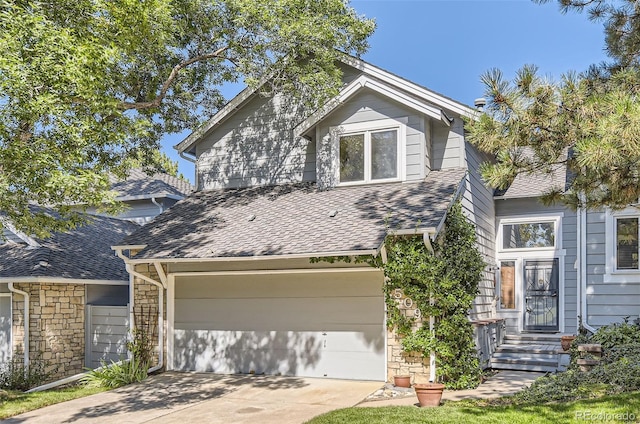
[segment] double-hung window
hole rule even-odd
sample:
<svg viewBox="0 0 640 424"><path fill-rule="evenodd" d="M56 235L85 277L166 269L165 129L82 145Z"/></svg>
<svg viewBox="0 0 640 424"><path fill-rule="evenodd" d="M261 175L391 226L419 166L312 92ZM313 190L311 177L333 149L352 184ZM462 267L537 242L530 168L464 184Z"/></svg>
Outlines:
<svg viewBox="0 0 640 424"><path fill-rule="evenodd" d="M340 185L383 182L401 180L402 140L404 136L404 126L394 121L385 120L384 122L378 121L369 124L347 125L343 126L341 132L338 136L339 164L339 181Z"/></svg>

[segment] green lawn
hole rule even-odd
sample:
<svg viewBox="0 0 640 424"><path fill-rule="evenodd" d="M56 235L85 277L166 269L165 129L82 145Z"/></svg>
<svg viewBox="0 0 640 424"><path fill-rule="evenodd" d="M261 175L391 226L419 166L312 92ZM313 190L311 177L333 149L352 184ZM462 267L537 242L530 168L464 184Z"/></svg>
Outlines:
<svg viewBox="0 0 640 424"><path fill-rule="evenodd" d="M512 424L549 423L572 423L585 421L608 422L640 422L640 392L634 392L594 399L565 403L528 406L489 406L480 402L450 402L437 408L397 407L383 407L347 408L331 412L317 417L307 423L312 424L329 424L422 423L508 423Z"/></svg>
<svg viewBox="0 0 640 424"><path fill-rule="evenodd" d="M50 405L106 391L107 389L100 387L90 387L79 385L60 389L26 394L18 391L7 391L6 395L0 396L0 419L3 419Z"/></svg>

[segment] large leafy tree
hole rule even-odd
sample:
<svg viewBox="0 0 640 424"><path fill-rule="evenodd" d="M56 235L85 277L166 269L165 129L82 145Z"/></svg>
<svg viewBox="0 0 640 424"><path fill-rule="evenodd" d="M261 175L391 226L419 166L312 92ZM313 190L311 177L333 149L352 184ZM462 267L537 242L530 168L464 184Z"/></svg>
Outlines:
<svg viewBox="0 0 640 424"><path fill-rule="evenodd" d="M551 187L543 198L545 202L561 201L573 207L599 208L604 207L620 208L637 203L640 196L640 105L637 98L640 93L640 2L607 0L558 0L562 11L586 10L592 20L603 21L607 52L612 62L595 65L581 74L569 73L556 82L540 76L535 65L526 65L520 70L513 81L508 81L498 69L492 69L482 76L488 99L486 113L468 122L469 139L483 150L495 155L497 161L483 165L482 173L486 181L494 187L504 188L519 174L558 172L558 168L567 168L569 176L568 191L563 187ZM543 4L551 0L537 0Z"/></svg>
<svg viewBox="0 0 640 424"><path fill-rule="evenodd" d="M219 108L224 100L219 89L226 83L242 80L251 85L271 90L287 90L306 102L317 104L335 92L340 82L340 73L334 62L341 53L360 55L366 50L368 37L375 28L374 22L359 15L342 0L0 0L0 211L20 230L41 235L48 232L72 227L80 218L75 212L79 203L88 206L109 205L108 174L124 176L132 158L150 158L162 135L195 127ZM28 206L34 203L53 207L58 215L50 216Z"/></svg>

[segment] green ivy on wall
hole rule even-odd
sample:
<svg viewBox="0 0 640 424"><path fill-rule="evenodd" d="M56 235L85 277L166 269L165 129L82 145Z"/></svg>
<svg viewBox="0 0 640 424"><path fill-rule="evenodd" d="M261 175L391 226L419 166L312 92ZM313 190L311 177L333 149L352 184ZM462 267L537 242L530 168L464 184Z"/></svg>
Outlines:
<svg viewBox="0 0 640 424"><path fill-rule="evenodd" d="M388 311L387 323L402 339L402 347L405 352L417 352L428 358L433 350L436 355L437 380L450 389L475 388L480 382L481 372L478 361L477 349L474 341L472 324L468 321L468 314L478 290L478 285L486 265L476 246L475 227L466 219L458 202L452 206L446 218L444 229L438 236L431 251L424 243L422 235L410 236L388 236L385 245L387 258L384 262L380 256L371 260L370 264L384 270L385 278L384 292ZM398 298L402 296L411 299L412 307L420 311L416 316L406 316ZM430 316L435 317L434 332L430 331L428 320Z"/></svg>

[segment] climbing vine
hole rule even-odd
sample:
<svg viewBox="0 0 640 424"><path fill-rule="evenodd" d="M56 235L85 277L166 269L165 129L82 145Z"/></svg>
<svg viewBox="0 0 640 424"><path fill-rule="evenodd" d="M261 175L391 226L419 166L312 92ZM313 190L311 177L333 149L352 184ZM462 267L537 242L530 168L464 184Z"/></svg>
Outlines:
<svg viewBox="0 0 640 424"><path fill-rule="evenodd" d="M386 262L380 256L371 260L371 265L383 268L385 276L384 293L388 311L387 323L402 339L402 347L405 352L417 352L427 359L432 351L436 354L437 380L451 389L473 388L480 383L480 372L472 325L467 318L477 291L485 264L477 248L474 226L463 215L460 204L455 203L446 217L444 229L433 243L433 251L425 245L422 236L388 236L386 242ZM406 315L401 299L408 299L417 313ZM428 320L430 316L435 318L434 331L430 330Z"/></svg>

